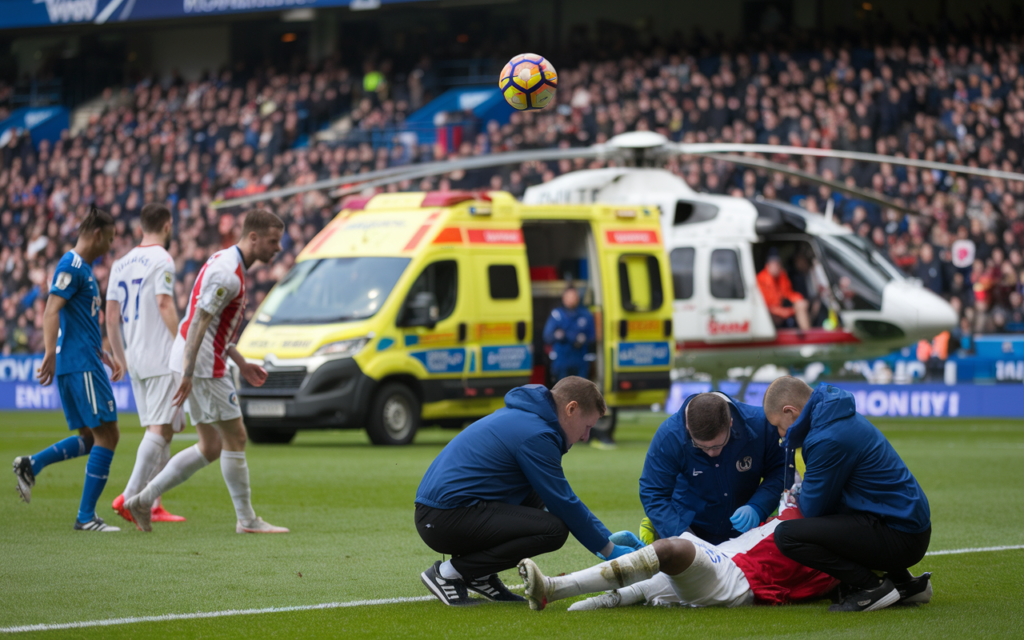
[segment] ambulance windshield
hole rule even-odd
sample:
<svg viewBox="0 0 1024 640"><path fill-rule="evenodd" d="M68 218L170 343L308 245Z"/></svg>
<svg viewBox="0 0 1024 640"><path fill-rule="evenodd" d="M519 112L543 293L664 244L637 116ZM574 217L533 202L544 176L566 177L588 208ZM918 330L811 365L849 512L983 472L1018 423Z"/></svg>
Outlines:
<svg viewBox="0 0 1024 640"><path fill-rule="evenodd" d="M381 308L409 262L409 258L356 257L352 258L329 258L299 262L268 295L257 315L256 322L269 325L286 324L319 324L367 319L372 316Z"/></svg>

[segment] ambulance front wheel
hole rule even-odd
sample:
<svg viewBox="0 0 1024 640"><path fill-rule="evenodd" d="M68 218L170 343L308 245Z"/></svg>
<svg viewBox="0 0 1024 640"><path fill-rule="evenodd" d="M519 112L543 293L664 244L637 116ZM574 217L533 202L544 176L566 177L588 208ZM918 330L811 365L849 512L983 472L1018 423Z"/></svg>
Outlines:
<svg viewBox="0 0 1024 640"><path fill-rule="evenodd" d="M420 425L420 402L414 393L404 384L394 382L383 385L375 396L370 411L369 421L366 430L372 442L377 445L405 445L412 441Z"/></svg>

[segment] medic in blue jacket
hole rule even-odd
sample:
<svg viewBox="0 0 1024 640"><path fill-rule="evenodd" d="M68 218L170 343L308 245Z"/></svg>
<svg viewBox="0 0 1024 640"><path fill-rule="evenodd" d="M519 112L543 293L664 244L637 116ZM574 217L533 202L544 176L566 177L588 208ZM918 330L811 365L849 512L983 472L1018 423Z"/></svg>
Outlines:
<svg viewBox="0 0 1024 640"><path fill-rule="evenodd" d="M915 577L908 570L923 559L930 543L931 524L929 503L920 485L882 433L856 411L854 395L830 384L821 384L814 390L798 379L786 376L775 380L766 392L763 405L771 422L785 438L788 471L795 468L797 454L807 465L801 481L788 492L787 500L797 503L805 517L797 524L782 523L775 531L775 544L785 556L805 566L821 570L842 582L842 601L831 606L830 611L874 611L896 603L927 603L931 597L930 573ZM886 572L880 578L874 571Z"/></svg>
<svg viewBox="0 0 1024 640"><path fill-rule="evenodd" d="M581 307L579 293L573 288L568 288L562 295L563 306L553 310L544 327L543 336L545 343L553 346L550 356L552 377L556 381L570 375L575 375L584 378L588 377L590 364L585 358L589 346L595 342L595 324L593 316L585 307Z"/></svg>
<svg viewBox="0 0 1024 640"><path fill-rule="evenodd" d="M689 529L696 535L714 545L735 537L763 522L775 509L783 489L784 455L776 429L769 424L762 408L738 402L720 392L694 395L686 401L678 412L660 426L650 446L640 480L640 496L646 515L658 536L664 538L680 535ZM726 423L719 426L704 424L716 416ZM719 433L704 440L691 434L691 429L698 434ZM732 427L727 426L726 409L721 403L726 403ZM700 409L687 416L691 404Z"/></svg>

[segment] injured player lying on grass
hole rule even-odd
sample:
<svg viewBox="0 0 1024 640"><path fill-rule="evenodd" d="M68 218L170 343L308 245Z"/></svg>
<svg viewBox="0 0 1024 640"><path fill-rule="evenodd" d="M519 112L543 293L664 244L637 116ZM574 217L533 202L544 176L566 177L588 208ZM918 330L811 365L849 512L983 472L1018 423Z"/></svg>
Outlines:
<svg viewBox="0 0 1024 640"><path fill-rule="evenodd" d="M736 606L756 604L783 604L818 598L831 593L836 602L829 610L844 611L839 583L827 574L801 565L783 556L774 543L774 530L781 521L802 517L797 507L782 505L779 517L719 545L712 545L688 532L681 536L658 540L646 547L630 531L613 534L616 544L636 545L637 551L587 569L562 576L546 577L530 558L520 561L519 572L525 583L525 593L533 610L540 610L553 601L591 593L608 592L571 605L568 611L577 611L619 607L643 603L664 606ZM931 597L930 574L926 573L901 587L899 604L928 603Z"/></svg>

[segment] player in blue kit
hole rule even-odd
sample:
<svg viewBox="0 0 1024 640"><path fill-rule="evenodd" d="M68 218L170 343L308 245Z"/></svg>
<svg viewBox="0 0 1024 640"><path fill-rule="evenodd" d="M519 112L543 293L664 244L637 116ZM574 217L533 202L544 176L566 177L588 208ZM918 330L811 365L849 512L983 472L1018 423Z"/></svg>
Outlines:
<svg viewBox="0 0 1024 640"><path fill-rule="evenodd" d="M41 385L47 386L56 378L63 408L70 429L78 430L79 434L60 441L32 456L19 456L13 462L19 493L27 504L31 498L31 490L40 471L50 464L89 454L80 509L74 526L75 530L110 532L121 529L106 524L95 513L96 503L106 483L119 434L114 396L103 365L111 366L114 382L123 376L123 370L103 349L98 315L103 306L99 288L90 266L93 261L109 252L114 235L114 221L109 213L93 208L81 224L75 248L64 255L57 265L44 312L45 357L37 373Z"/></svg>

